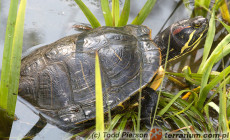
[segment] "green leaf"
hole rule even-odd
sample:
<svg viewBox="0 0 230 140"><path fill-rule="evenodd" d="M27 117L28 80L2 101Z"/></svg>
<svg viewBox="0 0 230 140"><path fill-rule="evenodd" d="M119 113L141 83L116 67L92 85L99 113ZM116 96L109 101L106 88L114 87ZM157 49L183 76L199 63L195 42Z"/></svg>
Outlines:
<svg viewBox="0 0 230 140"><path fill-rule="evenodd" d="M221 14L223 19L229 23L230 23L230 16L228 8L228 4L229 5L226 0L222 0L222 3L220 8Z"/></svg>
<svg viewBox="0 0 230 140"><path fill-rule="evenodd" d="M187 9L191 10L190 5L190 1L188 0L183 0L183 2L186 8L189 8Z"/></svg>
<svg viewBox="0 0 230 140"><path fill-rule="evenodd" d="M137 131L136 117L137 117L135 113L132 113L131 118L133 123L134 129L135 134Z"/></svg>
<svg viewBox="0 0 230 140"><path fill-rule="evenodd" d="M207 11L205 9L208 9L210 4L211 0L195 0L195 9L194 7L195 11L195 16L201 16L206 17L207 13ZM204 9L202 9L203 7Z"/></svg>
<svg viewBox="0 0 230 140"><path fill-rule="evenodd" d="M132 22L131 24L137 25L141 25L147 17L151 11L155 4L156 0L147 0L147 1L141 10Z"/></svg>
<svg viewBox="0 0 230 140"><path fill-rule="evenodd" d="M226 102L227 104L226 97L226 86L224 86L223 90L221 89L219 89L219 102L220 100L219 107L219 112L220 110L219 115L219 128L221 128L221 130L225 133L229 132L229 128L227 115L227 111L226 108L227 110Z"/></svg>
<svg viewBox="0 0 230 140"><path fill-rule="evenodd" d="M191 114L189 115L196 117L194 118L198 118L195 116L198 116L200 120L205 121L205 120L202 113L199 111L193 106L191 106L189 110L187 111L191 110L190 111ZM189 103L187 101L183 100L180 98L178 98L174 103L180 104L176 106L182 108L184 106L189 106ZM175 99L175 95L171 94L167 92L162 92L162 95L171 99L168 101L171 101L174 97ZM162 101L164 98L161 98ZM165 107L168 103L165 105L164 105Z"/></svg>
<svg viewBox="0 0 230 140"><path fill-rule="evenodd" d="M13 38L12 50L11 55L10 68L9 91L8 100L8 104L7 106L10 112L10 115L14 116L14 114L16 103L18 91L20 74L21 62L22 48L23 44L23 40L24 26L25 12L27 0L21 0L20 3L16 20L14 37Z"/></svg>
<svg viewBox="0 0 230 140"><path fill-rule="evenodd" d="M121 26L125 26L127 23L129 18L130 8L130 0L125 0L125 3L122 11L119 19L118 26L120 27Z"/></svg>
<svg viewBox="0 0 230 140"><path fill-rule="evenodd" d="M193 80L201 81L203 74L191 73L190 75L189 73L190 78L195 79ZM181 77L185 78L185 75L182 73L167 72L165 72L165 74L170 75L176 76L177 77ZM216 76L216 74L212 73L211 73L209 77L209 79L214 79Z"/></svg>
<svg viewBox="0 0 230 140"><path fill-rule="evenodd" d="M225 51L229 49L226 47L230 42L230 34L228 34L217 46L212 53L208 59L205 63L202 69L201 68L201 72L203 72L208 67L210 62L209 63L209 59L213 59L214 61L214 59L216 56L216 55L218 56L223 54L223 50L225 50ZM216 63L216 60L215 61Z"/></svg>
<svg viewBox="0 0 230 140"><path fill-rule="evenodd" d="M209 27L207 35L205 42L204 48L202 61L199 67L198 73L201 74L204 70L203 68L205 63L206 63L209 53L211 49L212 44L214 39L216 27L215 26L215 12L213 9L212 13L211 18L209 22Z"/></svg>
<svg viewBox="0 0 230 140"><path fill-rule="evenodd" d="M226 24L222 21L218 19L217 19L225 28L228 32L229 34L230 32L230 26Z"/></svg>
<svg viewBox="0 0 230 140"><path fill-rule="evenodd" d="M228 98L227 103L227 116L229 119L230 115L230 100Z"/></svg>
<svg viewBox="0 0 230 140"><path fill-rule="evenodd" d="M140 130L140 126L141 114L141 102L142 94L141 85L141 81L140 84L140 88L139 93L138 104L139 102L138 107L138 112L137 116L138 114L137 123L137 132L141 131ZM142 78L142 73L140 73L140 82ZM141 70L142 72L142 67L140 68Z"/></svg>
<svg viewBox="0 0 230 140"><path fill-rule="evenodd" d="M225 69L215 78L208 84L207 83L208 74L209 74L211 70L213 65L216 61L217 58L219 58L218 56L222 54L221 52L222 52L221 49L219 49L218 45L209 58L207 62L209 62L209 65L206 65L206 70L204 72L202 81L204 79L206 79L205 83L207 84L203 83L204 87L201 90L197 105L200 108L198 109L202 109L204 102L205 101L210 90L216 86L220 81L222 81L225 76L230 73L230 66L229 66ZM230 35L229 35L225 37L226 38L222 40L219 44L223 44L221 45L222 47L228 42L222 41L225 40L227 38L229 38L230 40ZM215 50L218 49L221 51L219 52L215 53ZM229 50L229 47L225 47L228 48ZM214 52L215 54L213 54Z"/></svg>
<svg viewBox="0 0 230 140"><path fill-rule="evenodd" d="M75 1L83 12L87 18L93 28L96 28L101 26L99 22L96 18L84 3L80 0L75 0Z"/></svg>
<svg viewBox="0 0 230 140"><path fill-rule="evenodd" d="M174 113L173 115L174 117L177 113L177 115L184 113L186 111L193 105L194 101L191 103L183 109L180 111ZM172 117L170 116L166 117L169 118L167 117ZM165 118L165 119L166 119L166 118Z"/></svg>
<svg viewBox="0 0 230 140"><path fill-rule="evenodd" d="M212 53L208 59L205 63L202 70L201 68L201 70L203 73L203 75L201 83L201 92L198 101L197 106L198 104L199 109L201 109L209 91L210 90L212 90L209 88L215 85L210 85L204 89L208 82L209 75L212 69L213 65L217 62L222 58L228 54L229 54L230 50L230 45L228 45L230 41L230 34L228 34L217 46ZM211 82L211 83L216 85L218 83L215 83Z"/></svg>
<svg viewBox="0 0 230 140"><path fill-rule="evenodd" d="M175 123L179 128L183 128L184 126L183 122L181 121L177 118L173 116L171 119L174 121L172 122L176 122ZM173 115L173 114L172 113L172 115Z"/></svg>
<svg viewBox="0 0 230 140"><path fill-rule="evenodd" d="M99 135L102 136L104 131L104 119L103 98L102 87L101 74L99 58L98 53L96 50L95 63L95 83L96 105L96 132L101 134ZM99 137L100 140L104 140L104 137Z"/></svg>
<svg viewBox="0 0 230 140"><path fill-rule="evenodd" d="M190 67L186 66L185 66L182 71L183 71L185 79L191 83L196 85L200 85L200 82L193 79L192 79L190 75L191 75L191 71Z"/></svg>
<svg viewBox="0 0 230 140"><path fill-rule="evenodd" d="M16 20L17 14L18 0L11 0L9 12L7 24L5 36L4 50L2 64L1 77L0 94L0 107L4 109L7 109L7 103L9 86L10 72L9 74L10 68L10 64L12 48L14 33Z"/></svg>
<svg viewBox="0 0 230 140"><path fill-rule="evenodd" d="M118 121L126 114L117 114L112 120L107 130L109 132L115 128L115 127L118 123Z"/></svg>
<svg viewBox="0 0 230 140"><path fill-rule="evenodd" d="M191 130L189 128L189 123L188 125L189 122L186 118L181 115L177 115L176 113L176 115L182 122L187 129L187 131L191 134L192 134ZM191 125L191 124L190 123L190 125Z"/></svg>
<svg viewBox="0 0 230 140"><path fill-rule="evenodd" d="M208 92L206 93L203 92L204 87L207 85L209 77L210 74L215 61L215 58L211 58L213 59L210 59L206 62L209 62L209 64L206 69L203 73L203 75L201 81L201 86L200 91L201 91L197 102L197 106L201 111L201 109L203 106L203 104L206 99ZM214 56L217 57L217 54Z"/></svg>
<svg viewBox="0 0 230 140"><path fill-rule="evenodd" d="M112 0L112 10L113 22L113 26L116 26L114 27L118 26L119 17L120 13L119 4L119 0Z"/></svg>
<svg viewBox="0 0 230 140"><path fill-rule="evenodd" d="M167 105L157 113L159 114L157 115L162 116L165 112L166 114L167 110L171 107L169 106L173 106L172 105L182 94L182 93L191 91L189 90L183 90L179 92Z"/></svg>
<svg viewBox="0 0 230 140"><path fill-rule="evenodd" d="M209 111L209 106L210 106L215 109L217 109L218 105L217 107L216 104L212 102L209 102L209 103L205 105L204 110L204 111L206 115L207 121L208 119L208 124L209 130L211 130L214 135L213 131L214 133L215 131L214 130L212 121L210 120ZM219 107L218 110L219 112Z"/></svg>
<svg viewBox="0 0 230 140"><path fill-rule="evenodd" d="M122 134L124 130L128 120L130 118L131 114L132 113L126 113L124 117L122 119L120 124L117 129L117 133L118 132L121 134ZM120 134L118 140L121 136L121 135Z"/></svg>
<svg viewBox="0 0 230 140"><path fill-rule="evenodd" d="M107 26L113 26L113 20L112 15L110 9L108 0L101 0L101 4L102 10L104 17L106 25Z"/></svg>
<svg viewBox="0 0 230 140"><path fill-rule="evenodd" d="M140 126L141 115L141 111L142 105L141 107L142 95L142 87L141 89L142 85L142 81L143 75L142 71L143 73L142 65L140 65L140 77L139 81L140 79L139 83L140 81L139 86L139 92L138 103L138 107L137 122L137 131L139 134Z"/></svg>
<svg viewBox="0 0 230 140"><path fill-rule="evenodd" d="M67 140L76 139L77 136L80 136L84 134L88 134L87 133L95 128L95 126L92 126L82 131L67 138L66 137ZM91 134L90 136L92 137Z"/></svg>
<svg viewBox="0 0 230 140"><path fill-rule="evenodd" d="M215 61L215 63L216 63L226 56L226 55L230 54L230 44L229 44L225 46L224 45L221 51L220 49L220 52Z"/></svg>
<svg viewBox="0 0 230 140"><path fill-rule="evenodd" d="M211 107L216 111L219 113L220 111L218 110L220 110L218 106L213 102L209 102L207 105Z"/></svg>

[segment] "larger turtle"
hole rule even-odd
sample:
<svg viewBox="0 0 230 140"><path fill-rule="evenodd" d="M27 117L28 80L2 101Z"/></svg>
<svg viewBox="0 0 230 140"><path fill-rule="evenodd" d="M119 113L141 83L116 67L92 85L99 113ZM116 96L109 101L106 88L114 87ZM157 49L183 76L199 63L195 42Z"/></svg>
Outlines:
<svg viewBox="0 0 230 140"><path fill-rule="evenodd" d="M62 128L70 128L80 126L82 123L95 118L95 52L98 52L100 62L102 78L104 103L104 111L107 112L109 106L111 110L116 112L125 108L130 105L129 101L134 99L140 89L143 89L142 114L142 118L151 116L156 106L157 96L153 89L148 88L161 64L165 62L169 38L170 35L169 55L168 59L174 59L194 49L206 33L208 25L206 19L202 17L198 17L191 19L183 20L173 24L156 36L154 40L151 39L151 30L145 26L129 25L122 27L101 27L63 38L51 44L41 47L22 59L20 84L19 87L19 95L37 108L48 121Z"/></svg>

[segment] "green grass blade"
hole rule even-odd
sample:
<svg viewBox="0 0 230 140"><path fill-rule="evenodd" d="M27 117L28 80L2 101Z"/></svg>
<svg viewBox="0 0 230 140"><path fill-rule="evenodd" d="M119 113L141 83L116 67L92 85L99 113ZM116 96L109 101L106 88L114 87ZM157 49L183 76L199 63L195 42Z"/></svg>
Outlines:
<svg viewBox="0 0 230 140"><path fill-rule="evenodd" d="M125 3L122 11L119 19L118 26L125 26L127 23L129 18L130 8L130 0L125 0Z"/></svg>
<svg viewBox="0 0 230 140"><path fill-rule="evenodd" d="M119 4L119 0L112 0L112 10L113 22L113 26L116 26L114 27L118 26L119 17L120 13Z"/></svg>
<svg viewBox="0 0 230 140"><path fill-rule="evenodd" d="M175 117L170 118L174 121L172 122L176 122L175 123L179 128L183 128L184 126L183 122L181 121L176 117ZM173 115L173 114L172 113L172 115Z"/></svg>
<svg viewBox="0 0 230 140"><path fill-rule="evenodd" d="M174 117L177 113L177 115L184 113L186 111L193 105L194 101L193 102L188 105L190 106L187 106L183 109L177 112L176 111L174 115L173 113ZM172 116L167 116L169 117L163 118L166 119L170 117Z"/></svg>
<svg viewBox="0 0 230 140"><path fill-rule="evenodd" d="M186 118L181 115L174 114L181 120L181 121L187 129L187 131L191 134L192 134L191 130L189 128L189 123L188 125L189 122Z"/></svg>
<svg viewBox="0 0 230 140"><path fill-rule="evenodd" d="M20 3L18 11L17 19L16 20L15 31L13 39L12 51L10 65L10 75L8 100L8 104L7 106L9 110L10 115L14 116L14 114L16 103L18 91L20 74L21 60L22 51L23 41L24 26L25 12L27 0L21 0Z"/></svg>
<svg viewBox="0 0 230 140"><path fill-rule="evenodd" d="M217 46L212 53L208 59L212 59L216 57L212 55L214 55L218 54L218 57L220 54L221 56L224 49L223 48L227 49L226 48L226 47L230 42L230 34L228 34ZM201 70L203 73L204 70L209 64L208 60L207 60L204 65L203 69Z"/></svg>
<svg viewBox="0 0 230 140"><path fill-rule="evenodd" d="M195 80L200 81L201 81L203 75L202 74L192 73L188 75L190 76L189 77ZM183 73L179 73L169 72L165 72L165 74L170 75L172 75L178 77L183 77L184 79L185 75ZM210 80L215 78L217 75L215 73L211 73L209 78Z"/></svg>
<svg viewBox="0 0 230 140"><path fill-rule="evenodd" d="M229 5L226 0L223 0L220 8L221 14L223 19L229 23L230 23L230 16L228 8L228 4Z"/></svg>
<svg viewBox="0 0 230 140"><path fill-rule="evenodd" d="M117 129L117 133L118 132L121 134L122 134L124 130L128 120L130 118L131 114L130 112L128 113L126 113L124 117L122 119L120 124ZM120 138L122 135L120 135L118 136L120 137L116 139L120 139Z"/></svg>
<svg viewBox="0 0 230 140"><path fill-rule="evenodd" d="M229 119L230 115L230 100L228 98L227 103L227 116Z"/></svg>
<svg viewBox="0 0 230 140"><path fill-rule="evenodd" d="M230 76L228 76L219 86L218 88L222 88L227 85L226 84L226 83L230 83Z"/></svg>
<svg viewBox="0 0 230 140"><path fill-rule="evenodd" d="M191 10L190 5L190 1L188 0L183 0L184 6L190 10Z"/></svg>
<svg viewBox="0 0 230 140"><path fill-rule="evenodd" d="M219 93L219 99L221 102L219 104L220 111L219 114L219 126L224 133L230 132L229 131L229 129L227 116L227 112L226 108L227 110L226 101L226 87L224 87L222 92L222 89L219 90L220 95Z"/></svg>
<svg viewBox="0 0 230 140"><path fill-rule="evenodd" d="M10 68L10 63L11 53L13 41L14 32L15 28L16 18L17 14L18 0L11 0L9 12L7 24L5 38L4 50L3 57L2 66L1 77L0 94L0 107L4 109L7 109L7 102L8 94L9 82L10 72L9 74Z"/></svg>
<svg viewBox="0 0 230 140"><path fill-rule="evenodd" d="M218 19L218 20L225 28L228 32L229 34L230 32L230 26L226 24L222 21Z"/></svg>
<svg viewBox="0 0 230 140"><path fill-rule="evenodd" d="M184 110L185 107L186 109L189 105L189 110L184 111L183 113L187 115L188 117L188 115L193 117L194 118L203 122L204 122L204 118L200 115L203 115L198 111L196 111L195 107L192 105L186 102L186 104L182 102L179 100L176 101L172 104L174 105L170 107L165 114L169 112L172 112L177 113L182 110ZM164 99L166 103L165 103L164 107L165 106L172 100L170 99ZM163 119L169 118L167 117ZM173 116L168 116L171 117Z"/></svg>
<svg viewBox="0 0 230 140"><path fill-rule="evenodd" d="M87 133L95 128L95 126L92 126L82 131L67 138L65 139L68 140L76 139L77 136L80 136L84 134L88 134ZM92 136L91 135L91 137L92 137Z"/></svg>
<svg viewBox="0 0 230 140"><path fill-rule="evenodd" d="M181 91L168 103L164 108L159 111L157 115L162 116L165 112L166 114L167 110L171 107L169 106L173 106L172 105L182 94L182 93L191 91L189 90L183 90Z"/></svg>
<svg viewBox="0 0 230 140"><path fill-rule="evenodd" d="M209 131L210 129L213 134L215 134L212 132L216 132L214 130L212 121L210 120L209 111L209 106L214 107L215 109L214 105L211 104L214 102L209 102L209 103L205 105L204 110L204 111L206 115L207 121L208 119L208 125Z"/></svg>
<svg viewBox="0 0 230 140"><path fill-rule="evenodd" d="M96 28L101 26L99 22L96 18L84 3L80 0L75 0L75 1L83 12L87 18L93 28Z"/></svg>
<svg viewBox="0 0 230 140"><path fill-rule="evenodd" d="M156 0L147 0L147 1L141 10L132 22L131 24L137 25L141 25L147 17L151 11L155 4Z"/></svg>
<svg viewBox="0 0 230 140"><path fill-rule="evenodd" d="M211 58L213 59L208 59L209 65L208 65L203 73L202 79L201 82L201 86L200 91L201 91L198 99L197 104L196 104L200 111L202 109L204 101L205 101L207 96L208 92L205 92L204 94L203 90L206 85L207 85L209 77L210 74L215 61L215 58ZM219 55L216 54L212 56L216 57Z"/></svg>
<svg viewBox="0 0 230 140"><path fill-rule="evenodd" d="M204 102L206 98L208 93L207 89L204 90L204 87L207 85L210 73L214 64L230 52L230 47L229 49L228 45L230 41L230 34L228 34L217 46L214 50L210 56L204 64L203 68L202 68L201 72L203 72L202 80L201 83L201 87L200 91L201 91L197 104L199 109L202 109L203 105Z"/></svg>
<svg viewBox="0 0 230 140"><path fill-rule="evenodd" d="M167 51L166 55L164 67L166 70L167 66L168 58L169 54L170 38L171 38L169 34L168 43ZM158 108L159 104L162 91L163 84L164 80L161 82L160 89L158 95L158 97L156 107L157 108ZM154 117L151 125L151 129L152 129L155 121L155 117L157 113L157 109L156 108L155 111L153 117ZM162 79L164 79L165 75L165 71L163 71ZM158 69L162 69L160 68L162 67L158 68ZM156 90L155 88L154 90Z"/></svg>
<svg viewBox="0 0 230 140"><path fill-rule="evenodd" d="M107 26L113 26L113 20L112 15L110 9L108 0L101 0L101 4L102 10L104 17L106 25Z"/></svg>
<svg viewBox="0 0 230 140"><path fill-rule="evenodd" d="M215 28L216 30L215 23L215 12L213 9L212 13L211 18L209 22L209 27L207 35L205 42L203 56L202 61L199 67L198 73L200 74L202 73L204 69L202 69L208 57L209 53L211 49L212 44L214 39L215 33Z"/></svg>
<svg viewBox="0 0 230 140"><path fill-rule="evenodd" d="M137 117L135 113L133 113L132 112L131 117L133 123L134 131L136 134L137 130L136 117Z"/></svg>
<svg viewBox="0 0 230 140"><path fill-rule="evenodd" d="M207 105L211 107L217 112L219 113L220 111L219 112L220 108L213 102L209 102Z"/></svg>
<svg viewBox="0 0 230 140"><path fill-rule="evenodd" d="M104 116L103 105L103 101L102 84L101 77L100 64L99 59L98 52L96 52L95 63L95 83L96 105L96 132L101 134L99 135L102 136L103 136L104 128ZM104 140L104 137L99 137L100 140Z"/></svg>
<svg viewBox="0 0 230 140"><path fill-rule="evenodd" d="M225 46L223 46L222 51L218 56L215 61L215 63L216 63L222 59L223 58L230 53L230 44L229 44Z"/></svg>
<svg viewBox="0 0 230 140"><path fill-rule="evenodd" d="M217 10L223 5L225 0L215 0L215 5L213 7Z"/></svg>
<svg viewBox="0 0 230 140"><path fill-rule="evenodd" d="M219 54L220 55L221 53L221 56L224 49L222 48L225 48L230 42L230 34L228 34L217 46L212 53L209 58L209 59L213 59L211 58L215 56L212 55ZM207 67L208 63L207 61L204 66L205 67Z"/></svg>
<svg viewBox="0 0 230 140"><path fill-rule="evenodd" d="M117 114L112 120L107 130L109 132L113 130L118 123L118 121L126 114Z"/></svg>
<svg viewBox="0 0 230 140"><path fill-rule="evenodd" d="M183 71L185 79L189 82L196 85L200 85L200 82L193 79L192 79L190 75L191 75L191 70L189 66L185 66L182 71Z"/></svg>
<svg viewBox="0 0 230 140"><path fill-rule="evenodd" d="M198 120L199 119L203 121L205 121L205 120L202 113L201 112L197 110L198 109L193 106L190 107L191 113L192 113L196 114L191 116L199 116ZM180 104L180 106L176 105L179 107L183 105L185 106L189 106L189 103L187 101L183 100L180 98L179 97L176 101ZM167 97L170 98L170 102L175 96L175 95L165 92L162 92L162 95ZM165 105L164 105L165 107L168 103Z"/></svg>
<svg viewBox="0 0 230 140"><path fill-rule="evenodd" d="M195 16L201 16L206 17L207 13L207 11L201 8L209 8L209 7L211 0L195 0Z"/></svg>
<svg viewBox="0 0 230 140"><path fill-rule="evenodd" d="M198 108L199 106L201 110L201 106L202 107L204 102L206 99L207 95L211 89L213 89L217 84L223 80L225 76L227 76L230 72L230 66L227 67L227 68L223 70L220 74L207 85L202 89L198 100L199 100L198 103Z"/></svg>
<svg viewBox="0 0 230 140"><path fill-rule="evenodd" d="M142 83L142 77L143 79L142 75L143 77L142 73L143 75L142 70L142 64L140 67L140 80L139 91L138 106L138 111L137 118L138 116L137 121L137 132L139 132L140 128L141 113L141 108L142 94L142 87L141 89Z"/></svg>

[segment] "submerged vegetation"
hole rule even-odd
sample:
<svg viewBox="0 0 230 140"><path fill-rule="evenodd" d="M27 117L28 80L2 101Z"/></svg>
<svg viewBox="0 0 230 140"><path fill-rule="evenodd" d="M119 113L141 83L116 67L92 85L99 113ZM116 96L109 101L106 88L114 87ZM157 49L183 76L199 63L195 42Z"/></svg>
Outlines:
<svg viewBox="0 0 230 140"><path fill-rule="evenodd" d="M212 133L213 134L223 134L229 132L230 116L230 95L229 90L230 74L230 66L224 64L223 58L224 59L230 55L230 36L229 34L220 41L218 45L213 44L216 31L216 26L217 22L223 25L226 31L230 32L230 26L227 25L230 23L230 17L228 9L229 5L225 0L216 0L214 4L211 0L204 1L200 0L195 0L193 13L192 16L196 16L201 15L209 19L209 27L207 36L204 45L203 58L198 71L192 73L189 67L185 67L181 73L165 72L165 79L174 79L174 82L178 84L184 84L174 78L183 77L188 84L187 88L176 93L171 93L163 90L161 85L159 91L160 94L158 107L153 125L159 127L167 132L180 132L194 134ZM10 13L9 13L4 51L3 62L1 74L0 97L0 108L7 112L12 117L14 113L17 96L22 44L24 19L25 12L26 0L21 0L19 8L17 11L18 0L11 0ZM102 109L97 109L96 122L96 132L108 132L115 131L124 132L127 128L131 131L137 132L142 131L148 131L147 128L141 127L140 123L140 103L138 109L134 109L124 113L111 116L109 111L108 122L104 122L102 94L99 62L96 56L95 79L100 79L95 81L96 85L97 105L96 107ZM112 8L110 9L108 0L101 0L101 4L106 26L113 26L117 27L127 25L130 11L130 0L126 0L120 15L119 0L112 0ZM154 6L156 0L147 0L147 2L136 17L131 23L132 24L139 25L143 23ZM82 10L93 28L102 26L93 14L81 0L74 0ZM217 72L213 72L213 68L217 63L221 63L222 71ZM217 115L218 124L215 124L211 119L213 116L209 113L215 111ZM0 130L0 138L10 134L2 134ZM187 0L183 0L185 6L190 2ZM218 97L218 103L213 99ZM223 20L220 20L220 14ZM72 137L79 135L78 133Z"/></svg>

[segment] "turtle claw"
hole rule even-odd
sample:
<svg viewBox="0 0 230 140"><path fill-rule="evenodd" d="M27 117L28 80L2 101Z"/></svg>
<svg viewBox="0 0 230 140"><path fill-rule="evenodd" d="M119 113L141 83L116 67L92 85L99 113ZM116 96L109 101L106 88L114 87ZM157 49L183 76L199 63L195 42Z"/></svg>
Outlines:
<svg viewBox="0 0 230 140"><path fill-rule="evenodd" d="M67 107L63 108L62 109L58 111L58 115L61 120L68 123L73 123L79 121L79 118L85 118L85 114L83 110L80 106L81 105L68 105Z"/></svg>

